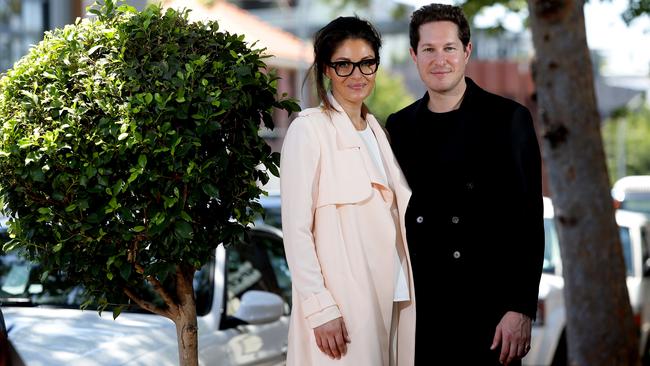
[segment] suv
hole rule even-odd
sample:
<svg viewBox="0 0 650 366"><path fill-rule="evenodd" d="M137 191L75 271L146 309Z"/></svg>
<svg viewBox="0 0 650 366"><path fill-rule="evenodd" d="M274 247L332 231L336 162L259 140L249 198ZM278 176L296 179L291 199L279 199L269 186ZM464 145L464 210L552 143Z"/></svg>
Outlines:
<svg viewBox="0 0 650 366"><path fill-rule="evenodd" d="M562 263L560 257L559 241L553 218L553 207L550 199L544 198L545 251L542 277L539 285L537 318L532 330L531 350L523 360L523 365L568 365L565 330L566 317L563 293ZM650 275L648 245L648 233L650 233L650 217L639 213L622 210L617 210L616 219L619 229L627 275L626 282L635 321L640 330L640 352L645 366L649 364L650 302Z"/></svg>
<svg viewBox="0 0 650 366"><path fill-rule="evenodd" d="M28 366L63 365L177 365L178 355L175 325L168 319L142 310L125 311L114 321L111 312L103 312L100 317L94 310L79 311L81 288L68 284L64 276L50 276L42 283L36 266L11 253L0 256L0 298L10 339L18 353ZM251 230L247 241L228 248L221 245L215 250L214 258L195 274L194 283L198 314L199 359L201 365L283 365L285 361L291 293L291 283L283 249L281 231L269 226L259 225Z"/></svg>

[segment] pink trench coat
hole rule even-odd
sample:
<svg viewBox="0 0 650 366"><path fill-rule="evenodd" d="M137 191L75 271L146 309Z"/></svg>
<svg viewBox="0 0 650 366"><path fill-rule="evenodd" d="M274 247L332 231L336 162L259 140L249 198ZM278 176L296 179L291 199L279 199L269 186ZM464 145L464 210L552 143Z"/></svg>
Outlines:
<svg viewBox="0 0 650 366"><path fill-rule="evenodd" d="M284 243L293 283L293 304L289 334L287 366L387 366L391 365L410 366L414 365L415 329L415 298L410 261L405 244L404 215L411 192L398 166L383 130L374 117L368 114L367 120L376 137L394 192L386 187L363 142L344 112L331 111L329 115L319 108L312 108L301 112L291 125L284 140L281 164L281 190ZM318 349L312 329L339 316L343 317L351 340L347 354L339 360L332 360ZM389 360L390 338L395 278L395 249L396 245L408 280L410 301L398 302L397 350L395 359ZM331 97L332 105L342 111L337 102Z"/></svg>

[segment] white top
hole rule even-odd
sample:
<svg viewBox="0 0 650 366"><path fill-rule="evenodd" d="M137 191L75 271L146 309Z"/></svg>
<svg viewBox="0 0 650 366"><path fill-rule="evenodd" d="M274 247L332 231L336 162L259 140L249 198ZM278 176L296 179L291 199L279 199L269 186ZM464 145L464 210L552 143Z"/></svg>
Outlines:
<svg viewBox="0 0 650 366"><path fill-rule="evenodd" d="M388 186L389 180L383 162L376 137L368 125L366 127L363 131L357 131L364 142L373 162L381 175L380 178L384 180L384 184ZM407 284L405 270L401 263L397 249L395 246L395 268L397 268L394 281L395 285L394 296L394 301L407 301L410 299L408 286Z"/></svg>

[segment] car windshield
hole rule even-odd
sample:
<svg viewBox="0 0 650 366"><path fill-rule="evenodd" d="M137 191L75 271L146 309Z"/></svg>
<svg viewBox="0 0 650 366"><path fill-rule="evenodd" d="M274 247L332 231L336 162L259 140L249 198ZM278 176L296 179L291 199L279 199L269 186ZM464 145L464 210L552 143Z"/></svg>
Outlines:
<svg viewBox="0 0 650 366"><path fill-rule="evenodd" d="M553 219L549 218L544 218L545 240L545 247L543 267L543 272L554 274L560 262L560 251L559 242ZM626 267L626 276L634 276L634 271L632 259L632 246L629 228L620 226L619 231L623 252L624 259Z"/></svg>

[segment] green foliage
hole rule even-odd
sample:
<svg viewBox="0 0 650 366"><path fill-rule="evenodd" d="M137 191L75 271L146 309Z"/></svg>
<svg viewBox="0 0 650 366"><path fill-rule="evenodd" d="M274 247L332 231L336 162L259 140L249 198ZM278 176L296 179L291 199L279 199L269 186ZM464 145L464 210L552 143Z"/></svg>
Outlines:
<svg viewBox="0 0 650 366"><path fill-rule="evenodd" d="M629 0L629 6L627 10L623 14L623 18L625 22L629 24L635 19L640 16L650 14L650 0Z"/></svg>
<svg viewBox="0 0 650 366"><path fill-rule="evenodd" d="M624 110L611 119L608 119L603 126L602 131L604 144L610 176L610 182L614 182L625 175L646 175L650 174L650 109L646 106L638 110L634 111ZM622 168L620 164L626 165Z"/></svg>
<svg viewBox="0 0 650 366"><path fill-rule="evenodd" d="M380 67L377 73L376 82L374 90L370 97L365 101L371 112L383 126L386 121L387 117L391 114L412 103L415 99L405 87L403 79L400 75L393 75L386 71Z"/></svg>
<svg viewBox="0 0 650 366"><path fill-rule="evenodd" d="M254 201L262 192L255 182L267 182L269 171L277 175L278 157L257 134L261 123L273 129L272 108L294 111L299 107L291 100L276 100L276 76L266 72L261 51L250 49L240 36L219 31L217 23L188 23L187 12L163 11L160 6L150 6L140 13L130 6L117 6L107 0L95 20L84 20L49 33L0 80L0 115L2 137L0 143L0 196L5 200L4 213L10 216L9 229L12 239L4 249L21 247L47 270L63 269L104 304L128 288L137 294L145 276L151 275L163 282L178 264L199 269L219 243L232 243L243 235L247 225L262 208Z"/></svg>

